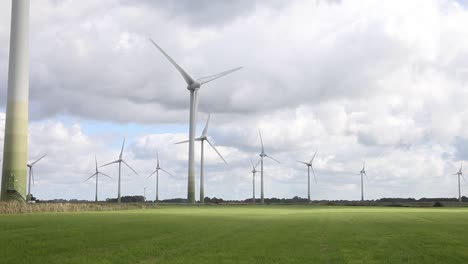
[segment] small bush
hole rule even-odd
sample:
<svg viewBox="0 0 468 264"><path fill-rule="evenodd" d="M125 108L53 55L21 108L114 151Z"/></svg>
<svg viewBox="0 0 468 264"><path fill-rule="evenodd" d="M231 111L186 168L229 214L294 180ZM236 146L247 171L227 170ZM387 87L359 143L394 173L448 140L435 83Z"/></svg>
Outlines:
<svg viewBox="0 0 468 264"><path fill-rule="evenodd" d="M435 203L434 201L433 207L443 207L443 204L441 202L437 201Z"/></svg>

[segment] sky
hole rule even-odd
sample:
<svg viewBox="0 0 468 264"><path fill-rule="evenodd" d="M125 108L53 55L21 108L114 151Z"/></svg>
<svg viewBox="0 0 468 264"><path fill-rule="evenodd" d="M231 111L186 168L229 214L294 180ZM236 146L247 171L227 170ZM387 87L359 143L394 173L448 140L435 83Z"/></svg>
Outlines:
<svg viewBox="0 0 468 264"><path fill-rule="evenodd" d="M242 65L242 70L205 85L199 91L198 135L202 130L207 117L211 113L209 137L229 163L225 165L212 149L205 148L205 196L227 199L246 199L252 196L252 178L250 160L258 161L260 149L258 130L262 132L266 153L280 161L264 160L265 197L307 197L307 168L296 160L308 161L318 149L314 163L317 180L310 185L312 200L360 199L360 171L365 160L368 177L364 184L366 200L387 197L458 197L457 173L461 162L468 159L468 15L467 1L444 0L384 1L358 0L277 1L247 0L229 1L67 0L31 1L30 46L30 114L28 158L31 162L44 154L49 154L34 167L36 179L32 192L39 199L94 199L94 181L83 182L94 170L94 156L100 165L117 159L124 135L126 139L124 159L138 172L138 176L125 167L122 171L122 195L142 195L144 186L149 200L155 197L155 178L146 178L154 170L158 150L162 166L174 176L160 174L160 199L186 197L188 146L173 144L188 137L189 95L185 82L176 70L147 39L152 38L196 79ZM0 1L0 138L3 143L7 85L11 1ZM118 167L110 166L101 169L113 179L100 178L99 198L116 197ZM196 146L196 187L198 192L200 145ZM468 183L462 181L462 194L468 196ZM257 174L256 190L259 198L260 180Z"/></svg>

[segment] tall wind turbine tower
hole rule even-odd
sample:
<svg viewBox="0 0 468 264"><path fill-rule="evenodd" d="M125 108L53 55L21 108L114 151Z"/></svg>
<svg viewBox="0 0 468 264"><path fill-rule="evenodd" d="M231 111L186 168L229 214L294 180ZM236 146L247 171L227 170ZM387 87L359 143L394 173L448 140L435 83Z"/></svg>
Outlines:
<svg viewBox="0 0 468 264"><path fill-rule="evenodd" d="M259 164L260 160L255 166L252 160L250 160L252 167L252 171L251 171L253 175L252 184L253 182L253 203L254 205L256 201L255 200L255 176L258 171L257 172L256 168Z"/></svg>
<svg viewBox="0 0 468 264"><path fill-rule="evenodd" d="M359 174L360 174L361 178L361 201L364 201L363 183L363 178L364 174L367 178L367 175L365 169L365 161L363 164L363 168L361 170Z"/></svg>
<svg viewBox="0 0 468 264"><path fill-rule="evenodd" d="M11 200L25 201L26 197L27 157L28 108L29 80L29 0L13 0L12 4L9 59L8 87L3 157L2 178L0 196L0 200L4 201Z"/></svg>
<svg viewBox="0 0 468 264"><path fill-rule="evenodd" d="M260 130L259 129L259 133L261 144L260 162L261 166L261 204L264 204L264 183L263 178L264 172L263 167L264 157L267 157L278 163L280 163L279 161L270 156L265 153L264 148L263 142Z"/></svg>
<svg viewBox="0 0 468 264"><path fill-rule="evenodd" d="M239 67L216 74L208 76L195 80L181 67L158 45L151 39L150 40L154 46L162 53L179 72L182 76L187 84L187 88L190 92L190 103L189 126L189 148L188 173L188 192L187 197L188 203L195 203L195 174L194 151L196 127L196 116L198 105L198 101L197 97L198 91L202 85L241 69L243 67Z"/></svg>
<svg viewBox="0 0 468 264"><path fill-rule="evenodd" d="M315 182L317 184L316 176L312 165L317 153L317 151L316 151L313 156L311 160L309 162L299 161L297 161L306 165L308 169L308 200L309 204L311 202L310 193L310 170L312 170Z"/></svg>
<svg viewBox="0 0 468 264"><path fill-rule="evenodd" d="M201 142L201 146L200 175L200 203L204 204L204 197L205 199L204 192L204 142L206 141L213 149L224 162L226 164L227 164L226 160L223 157L213 144L208 138L207 132L208 132L209 123L211 114L209 114L203 131L200 137L196 138L195 137L195 141L199 141ZM182 141L175 144L185 143L189 142L187 141Z"/></svg>
<svg viewBox="0 0 468 264"><path fill-rule="evenodd" d="M455 175L459 176L458 177L458 186L459 198L459 202L462 202L461 189L460 179L462 176L464 180L465 179L462 172L462 163L461 166L458 172L453 175Z"/></svg>

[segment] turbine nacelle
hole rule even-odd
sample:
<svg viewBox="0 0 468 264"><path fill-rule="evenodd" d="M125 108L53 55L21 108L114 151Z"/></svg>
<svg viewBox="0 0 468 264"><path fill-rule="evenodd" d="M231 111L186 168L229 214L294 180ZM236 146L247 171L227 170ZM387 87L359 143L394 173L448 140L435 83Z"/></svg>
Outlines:
<svg viewBox="0 0 468 264"><path fill-rule="evenodd" d="M195 138L195 141L199 141L208 140L207 136L201 136L197 138Z"/></svg>
<svg viewBox="0 0 468 264"><path fill-rule="evenodd" d="M187 90L192 91L194 91L200 89L201 85L199 82L196 81L192 83L187 86Z"/></svg>

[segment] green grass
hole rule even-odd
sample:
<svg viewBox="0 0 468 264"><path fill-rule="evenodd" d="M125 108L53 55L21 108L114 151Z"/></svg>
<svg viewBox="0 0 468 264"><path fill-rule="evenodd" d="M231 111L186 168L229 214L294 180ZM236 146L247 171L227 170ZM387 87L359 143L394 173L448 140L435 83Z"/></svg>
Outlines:
<svg viewBox="0 0 468 264"><path fill-rule="evenodd" d="M17 215L0 215L0 263L197 263L468 263L468 208L380 208L360 207L253 206L198 207L164 206L159 209L125 211L73 213L41 213Z"/></svg>

